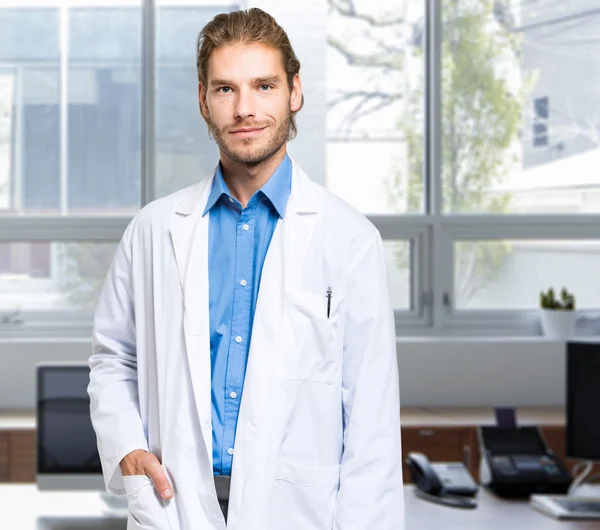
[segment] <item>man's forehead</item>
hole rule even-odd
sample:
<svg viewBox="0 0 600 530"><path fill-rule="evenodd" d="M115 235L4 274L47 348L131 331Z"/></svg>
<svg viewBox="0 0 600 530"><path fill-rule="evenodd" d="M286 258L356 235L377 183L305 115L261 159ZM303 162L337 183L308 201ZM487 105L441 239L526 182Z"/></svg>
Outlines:
<svg viewBox="0 0 600 530"><path fill-rule="evenodd" d="M209 59L208 69L209 79L213 77L221 77L225 74L231 76L253 78L285 74L280 52L272 47L258 43L245 44L237 43L214 49Z"/></svg>

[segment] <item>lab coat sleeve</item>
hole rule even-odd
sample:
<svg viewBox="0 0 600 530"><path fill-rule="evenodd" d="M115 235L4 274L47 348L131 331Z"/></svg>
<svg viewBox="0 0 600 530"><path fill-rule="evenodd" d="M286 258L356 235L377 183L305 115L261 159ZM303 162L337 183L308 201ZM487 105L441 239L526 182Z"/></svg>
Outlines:
<svg viewBox="0 0 600 530"><path fill-rule="evenodd" d="M127 229L117 249L98 301L94 321L92 340L92 353L89 359L90 379L88 389L91 419L96 433L99 452L107 491L117 495L126 494L119 464L123 457L135 449L148 450L148 444L140 415L137 385L137 360L134 306L132 292L132 239L135 228L135 219Z"/></svg>
<svg viewBox="0 0 600 530"><path fill-rule="evenodd" d="M342 398L344 425L344 446L341 467L340 483L335 512L334 530L405 530L400 427L400 406L394 318L388 283L388 279L383 246L379 232L373 228L365 243L357 244L349 272L346 294L346 311L342 381Z"/></svg>

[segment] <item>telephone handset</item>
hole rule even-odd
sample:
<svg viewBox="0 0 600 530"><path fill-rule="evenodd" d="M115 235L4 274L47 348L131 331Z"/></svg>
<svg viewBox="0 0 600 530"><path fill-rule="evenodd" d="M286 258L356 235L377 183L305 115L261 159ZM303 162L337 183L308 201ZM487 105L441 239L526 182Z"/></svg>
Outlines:
<svg viewBox="0 0 600 530"><path fill-rule="evenodd" d="M475 500L468 497L474 497L478 491L478 487L465 466L461 462L441 463L431 463L423 453L412 452L407 455L406 463L410 471L415 486L414 491L416 495L430 501L449 506L465 508L474 508L478 505Z"/></svg>

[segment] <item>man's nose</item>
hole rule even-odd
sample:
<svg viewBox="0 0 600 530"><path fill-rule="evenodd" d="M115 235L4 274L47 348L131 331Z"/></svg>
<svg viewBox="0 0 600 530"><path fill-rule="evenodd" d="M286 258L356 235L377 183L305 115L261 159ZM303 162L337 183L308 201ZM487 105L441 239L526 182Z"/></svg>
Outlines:
<svg viewBox="0 0 600 530"><path fill-rule="evenodd" d="M235 118L239 120L243 120L249 117L256 117L256 101L253 94L248 88L243 88L238 91L235 108L234 110L235 114Z"/></svg>

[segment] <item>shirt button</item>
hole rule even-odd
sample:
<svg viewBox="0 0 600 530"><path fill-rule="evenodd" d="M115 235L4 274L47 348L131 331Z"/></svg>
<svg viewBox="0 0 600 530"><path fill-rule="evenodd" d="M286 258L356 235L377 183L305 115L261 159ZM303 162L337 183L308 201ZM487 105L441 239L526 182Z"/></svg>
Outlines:
<svg viewBox="0 0 600 530"><path fill-rule="evenodd" d="M242 338L241 336L237 336L235 339L235 340L237 343L241 343L242 342Z"/></svg>
<svg viewBox="0 0 600 530"><path fill-rule="evenodd" d="M237 393L234 391L230 393L230 397L233 399L235 399L237 397Z"/></svg>
<svg viewBox="0 0 600 530"><path fill-rule="evenodd" d="M250 230L249 229L249 225L248 224L244 224L243 226L243 230L246 231Z"/></svg>
<svg viewBox="0 0 600 530"><path fill-rule="evenodd" d="M233 455L234 451L232 448L229 448L227 452L228 452L229 455Z"/></svg>
<svg viewBox="0 0 600 530"><path fill-rule="evenodd" d="M247 285L247 281L245 280L241 280L240 282L241 286L245 286Z"/></svg>
<svg viewBox="0 0 600 530"><path fill-rule="evenodd" d="M229 197L229 200L232 204L234 202L233 198Z"/></svg>

